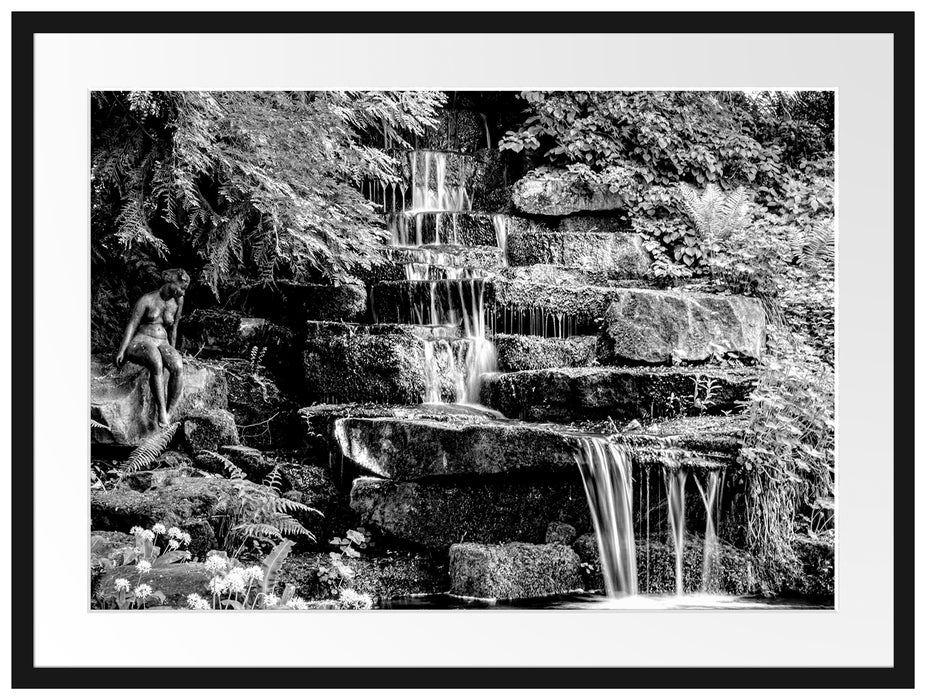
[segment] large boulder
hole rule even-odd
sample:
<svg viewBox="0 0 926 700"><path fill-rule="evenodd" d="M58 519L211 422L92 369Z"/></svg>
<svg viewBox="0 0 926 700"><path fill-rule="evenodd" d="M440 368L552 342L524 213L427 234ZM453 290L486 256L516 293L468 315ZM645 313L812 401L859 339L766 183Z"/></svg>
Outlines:
<svg viewBox="0 0 926 700"><path fill-rule="evenodd" d="M91 395L90 418L106 428L92 427L91 440L96 444L136 445L156 430L156 411L150 388L148 370L129 361L119 370L107 358L91 356ZM183 356L184 394L172 417L175 421L202 409L225 409L228 403L227 386L224 370L220 365Z"/></svg>
<svg viewBox="0 0 926 700"><path fill-rule="evenodd" d="M304 374L307 393L312 400L332 403L351 402L368 402L411 404L419 403L424 398L427 378L424 363L425 342L412 328L395 325L378 325L368 326L334 323L309 323L304 354ZM448 368L442 368L441 395L452 400L454 388ZM436 353L438 360L449 361L449 353Z"/></svg>
<svg viewBox="0 0 926 700"><path fill-rule="evenodd" d="M517 209L528 214L552 216L561 216L578 212L613 210L625 208L626 204L622 196L616 192L612 192L607 184L586 182L564 171L540 172L534 171L515 183L512 194L514 204Z"/></svg>
<svg viewBox="0 0 926 700"><path fill-rule="evenodd" d="M686 367L615 368L611 367L571 368L560 368L489 374L483 378L481 397L485 405L500 411L508 417L522 420L571 422L577 420L612 418L617 421L702 413L715 414L738 409L738 402L746 398L754 386L757 373L751 368L729 369L713 367L690 368ZM704 404L709 382L711 394L710 400Z"/></svg>
<svg viewBox="0 0 926 700"><path fill-rule="evenodd" d="M532 598L563 594L582 589L579 558L573 550L563 544L531 544L516 542L499 545L489 545L466 542L452 545L450 549L450 594L472 597L496 599L513 599Z"/></svg>
<svg viewBox="0 0 926 700"><path fill-rule="evenodd" d="M658 364L705 361L715 357L732 356L753 360L761 357L765 344L765 314L760 302L753 298L642 289L622 289L613 291L606 313L598 347L598 358L604 364Z"/></svg>
<svg viewBox="0 0 926 700"><path fill-rule="evenodd" d="M374 525L392 537L429 549L441 549L464 540L482 543L495 543L514 540L538 543L544 543L548 522L555 520L568 522L581 530L589 528L589 513L585 495L577 469L573 479L545 479L532 483L519 480L496 480L444 486L439 484L412 482L398 482L370 477L362 477L355 480L351 493L351 506L365 524Z"/></svg>
<svg viewBox="0 0 926 700"><path fill-rule="evenodd" d="M445 416L445 420L390 418L344 418L337 422L335 432L343 454L372 474L404 481L438 477L521 473L546 474L567 472L574 476L576 444L561 433L545 427L502 421L472 420L465 417L456 421Z"/></svg>

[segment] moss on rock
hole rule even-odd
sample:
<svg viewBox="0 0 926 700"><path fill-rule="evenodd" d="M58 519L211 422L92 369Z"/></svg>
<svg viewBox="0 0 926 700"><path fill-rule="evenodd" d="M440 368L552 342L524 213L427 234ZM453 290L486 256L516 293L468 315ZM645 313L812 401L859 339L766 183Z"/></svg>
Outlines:
<svg viewBox="0 0 926 700"><path fill-rule="evenodd" d="M544 480L530 483L513 480L499 480L449 486L411 482L398 482L368 477L355 479L351 494L351 506L360 516L364 524L374 525L393 537L428 549L441 549L463 540L485 543L495 543L514 540L538 543L544 542L548 523L554 520L569 522L582 529L589 528L588 506L580 479Z"/></svg>
<svg viewBox="0 0 926 700"><path fill-rule="evenodd" d="M512 542L500 545L489 545L466 542L452 545L450 549L450 592L455 595L495 599L513 599L534 598L561 594L581 589L582 583L579 567L579 558L573 550L563 544L531 544L519 542Z"/></svg>
<svg viewBox="0 0 926 700"><path fill-rule="evenodd" d="M497 355L498 369L503 372L508 372L565 367L582 367L596 364L595 349L597 341L596 336L575 336L565 339L526 335L495 334L494 339Z"/></svg>

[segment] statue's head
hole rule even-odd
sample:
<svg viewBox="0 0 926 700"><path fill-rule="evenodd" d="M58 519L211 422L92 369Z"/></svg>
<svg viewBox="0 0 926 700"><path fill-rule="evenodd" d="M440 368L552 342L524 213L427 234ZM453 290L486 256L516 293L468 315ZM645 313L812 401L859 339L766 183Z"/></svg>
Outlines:
<svg viewBox="0 0 926 700"><path fill-rule="evenodd" d="M190 282L190 278L187 272L180 268L171 268L163 272L161 276L163 285L162 289L166 298L171 298L178 299L184 296Z"/></svg>

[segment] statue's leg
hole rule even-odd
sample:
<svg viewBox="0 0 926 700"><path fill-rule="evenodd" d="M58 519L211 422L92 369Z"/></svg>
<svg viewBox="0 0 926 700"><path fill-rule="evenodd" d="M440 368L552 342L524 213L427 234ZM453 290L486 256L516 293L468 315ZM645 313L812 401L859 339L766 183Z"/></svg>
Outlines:
<svg viewBox="0 0 926 700"><path fill-rule="evenodd" d="M172 415L175 407L179 402L182 397L183 387L183 367L180 353L166 342L159 346L160 354L164 368L169 372L169 380L167 386L167 408L168 414Z"/></svg>
<svg viewBox="0 0 926 700"><path fill-rule="evenodd" d="M128 359L147 368L149 372L149 383L152 395L154 399L158 415L158 423L163 426L167 425L169 421L165 397L163 364L161 355L155 342L143 340L133 340L125 352Z"/></svg>

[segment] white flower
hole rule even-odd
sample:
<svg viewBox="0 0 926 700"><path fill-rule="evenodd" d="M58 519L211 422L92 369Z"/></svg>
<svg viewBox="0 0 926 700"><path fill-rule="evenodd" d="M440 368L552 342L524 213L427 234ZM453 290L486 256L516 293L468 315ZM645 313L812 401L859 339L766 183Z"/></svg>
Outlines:
<svg viewBox="0 0 926 700"><path fill-rule="evenodd" d="M166 533L166 527L161 523L156 523L151 529L154 533L160 535Z"/></svg>
<svg viewBox="0 0 926 700"><path fill-rule="evenodd" d="M279 602L279 597L273 593L269 593L264 595L263 602L264 606L269 608L275 607Z"/></svg>
<svg viewBox="0 0 926 700"><path fill-rule="evenodd" d="M167 547L168 551L173 550L179 548L180 544L177 540L173 539L170 539Z"/></svg>
<svg viewBox="0 0 926 700"><path fill-rule="evenodd" d="M191 536L189 533L185 532L181 532L180 535L179 539L183 542L184 545L189 545L191 541Z"/></svg>
<svg viewBox="0 0 926 700"><path fill-rule="evenodd" d="M146 584L139 584L134 590L134 594L136 598L146 599L152 595L153 591L150 585Z"/></svg>
<svg viewBox="0 0 926 700"><path fill-rule="evenodd" d="M264 573L262 567L258 566L251 566L244 570L245 579L249 582L263 582Z"/></svg>
<svg viewBox="0 0 926 700"><path fill-rule="evenodd" d="M245 589L245 573L243 568L235 568L226 575L224 583L228 591L234 593L242 593Z"/></svg>
<svg viewBox="0 0 926 700"><path fill-rule="evenodd" d="M127 579L123 578L117 578L114 583L116 591L127 591L131 588L131 584Z"/></svg>
<svg viewBox="0 0 926 700"><path fill-rule="evenodd" d="M308 605L304 599L298 596L294 596L287 602L287 607L297 610L304 610L308 609Z"/></svg>
<svg viewBox="0 0 926 700"><path fill-rule="evenodd" d="M192 593L187 596L187 604L190 609L201 610L211 609L209 603L201 595L194 593Z"/></svg>
<svg viewBox="0 0 926 700"><path fill-rule="evenodd" d="M167 536L172 539L181 539L182 535L182 531L177 527L173 526L167 530Z"/></svg>
<svg viewBox="0 0 926 700"><path fill-rule="evenodd" d="M153 541L155 537L154 531L146 529L140 532L141 537L146 540Z"/></svg>
<svg viewBox="0 0 926 700"><path fill-rule="evenodd" d="M143 530L141 527L136 525L137 526L133 526L130 530L130 534L134 536L140 534Z"/></svg>
<svg viewBox="0 0 926 700"><path fill-rule="evenodd" d="M140 574L145 574L151 571L151 563L145 560L142 560L137 563L135 567L136 571Z"/></svg>
<svg viewBox="0 0 926 700"><path fill-rule="evenodd" d="M224 578L220 576L215 576L208 582L207 586L208 590L213 593L218 595L224 592L226 588Z"/></svg>
<svg viewBox="0 0 926 700"><path fill-rule="evenodd" d="M212 573L220 573L225 571L227 563L227 560L217 555L211 555L206 559L205 566L206 570Z"/></svg>

